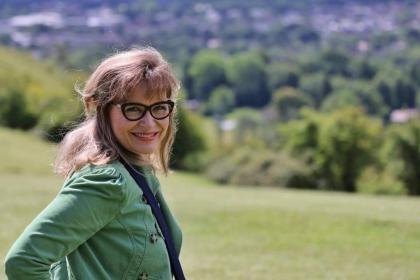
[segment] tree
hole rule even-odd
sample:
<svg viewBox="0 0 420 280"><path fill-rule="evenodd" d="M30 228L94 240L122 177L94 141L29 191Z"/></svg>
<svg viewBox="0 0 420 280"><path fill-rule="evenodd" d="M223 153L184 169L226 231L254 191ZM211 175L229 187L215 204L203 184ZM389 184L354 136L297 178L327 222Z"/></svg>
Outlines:
<svg viewBox="0 0 420 280"><path fill-rule="evenodd" d="M340 77L336 77L333 81L334 85L334 90L325 101L326 102L322 106L324 110L329 102L330 109L334 110L335 106L347 106L343 98L345 98L350 105L357 106L361 106L365 108L366 112L370 115L380 116L381 118L385 116L387 112L386 108L383 102L381 97L378 92L374 90L371 83L366 81L360 80L351 80ZM335 104L331 104L333 99L335 102L340 101L340 102Z"/></svg>
<svg viewBox="0 0 420 280"><path fill-rule="evenodd" d="M407 123L407 124L395 126L390 128L387 140L388 159L395 168L393 169L397 176L401 179L410 195L420 195L420 123L420 119L414 119Z"/></svg>
<svg viewBox="0 0 420 280"><path fill-rule="evenodd" d="M323 52L320 57L320 62L319 62L321 66L324 70L324 73L326 73L330 75L335 74L346 76L349 76L350 72L348 65L350 60L348 56L343 52L338 50L330 49Z"/></svg>
<svg viewBox="0 0 420 280"><path fill-rule="evenodd" d="M31 128L36 125L37 119L35 115L31 114L28 110L26 99L24 94L21 89L15 88L8 89L6 88L0 88L0 125L6 126L12 128L16 128L27 129Z"/></svg>
<svg viewBox="0 0 420 280"><path fill-rule="evenodd" d="M376 70L374 66L370 64L368 60L362 60L356 67L356 77L360 78L361 79L368 80L373 79L376 73Z"/></svg>
<svg viewBox="0 0 420 280"><path fill-rule="evenodd" d="M419 43L420 41L420 31L418 29L410 28L412 29L408 29L405 33L405 36L409 44L413 44L414 45Z"/></svg>
<svg viewBox="0 0 420 280"><path fill-rule="evenodd" d="M292 119L297 119L299 111L302 107L311 105L309 98L305 97L302 92L294 88L288 87L284 87L277 90L273 95L273 100L272 102L276 110L278 115L282 121L288 121Z"/></svg>
<svg viewBox="0 0 420 280"><path fill-rule="evenodd" d="M228 113L234 108L235 100L234 94L232 90L228 87L226 86L220 86L215 89L211 94L209 101L206 103L205 112L216 116L222 116Z"/></svg>
<svg viewBox="0 0 420 280"><path fill-rule="evenodd" d="M395 93L394 94L395 97L397 97L396 104L397 108L401 108L406 107L411 108L415 108L416 104L415 99L416 101L416 90L414 85L413 85L408 81L402 78L398 78L396 82L394 89Z"/></svg>
<svg viewBox="0 0 420 280"><path fill-rule="evenodd" d="M322 102L329 96L333 89L330 80L328 76L321 73L313 74L304 75L301 80L301 84L300 87L305 94L309 96L312 100L312 102L317 110L321 106Z"/></svg>
<svg viewBox="0 0 420 280"><path fill-rule="evenodd" d="M178 127L173 147L173 155L171 164L173 168L191 170L195 170L199 164L198 162L192 163L191 164L190 159L205 151L207 148L206 144L202 130L202 126L198 117L181 106L179 105L177 115ZM195 164L197 166L192 166Z"/></svg>
<svg viewBox="0 0 420 280"><path fill-rule="evenodd" d="M400 108L398 102L398 96L396 96L395 85L398 79L400 79L402 75L401 71L393 65L391 65L387 62L383 62L378 68L379 70L371 84L376 88L374 90L378 93L385 106L387 106L388 112L395 109Z"/></svg>
<svg viewBox="0 0 420 280"><path fill-rule="evenodd" d="M376 85L376 89L380 96L381 96L382 100L387 107L391 109L395 108L395 99L393 95L393 93L390 86L388 85L386 81L380 80Z"/></svg>
<svg viewBox="0 0 420 280"><path fill-rule="evenodd" d="M281 87L288 86L298 88L300 81L300 79L296 65L288 63L273 63L268 66L267 74L267 78L270 91L273 92L277 89Z"/></svg>
<svg viewBox="0 0 420 280"><path fill-rule="evenodd" d="M236 144L240 143L244 144L248 144L257 142L261 139L257 139L256 134L257 136L263 126L263 119L261 113L257 110L249 108L239 108L230 113L227 117L227 119L232 120L236 123L235 132L234 130L235 142Z"/></svg>
<svg viewBox="0 0 420 280"><path fill-rule="evenodd" d="M199 100L203 101L207 101L210 97L210 93L217 87L226 83L225 66L224 59L221 54L215 51L211 50L204 50L197 53L192 59L188 71L191 81L191 88L193 97Z"/></svg>
<svg viewBox="0 0 420 280"><path fill-rule="evenodd" d="M420 85L420 60L418 60L412 63L411 68L409 71L410 77L413 83L416 83L419 87Z"/></svg>
<svg viewBox="0 0 420 280"><path fill-rule="evenodd" d="M341 108L351 106L361 106L361 102L360 101L354 93L349 90L348 90L342 89L344 90L340 90L336 91L323 101L321 108L323 112L329 112L334 111Z"/></svg>
<svg viewBox="0 0 420 280"><path fill-rule="evenodd" d="M357 181L363 169L371 162L375 159L375 148L377 146L381 128L380 122L368 118L361 108L353 107L348 107L328 114L324 114L309 110L303 110L301 120L292 122L288 125L290 136L287 145L297 155L304 154L306 162L312 166L313 176L318 180L318 188L352 192L356 191Z"/></svg>
<svg viewBox="0 0 420 280"><path fill-rule="evenodd" d="M261 107L267 104L270 99L270 93L267 86L267 81L265 69L266 66L263 58L260 53L252 52L247 52L234 55L229 61L227 65L227 74L228 80L231 85L235 95L235 102L237 106Z"/></svg>

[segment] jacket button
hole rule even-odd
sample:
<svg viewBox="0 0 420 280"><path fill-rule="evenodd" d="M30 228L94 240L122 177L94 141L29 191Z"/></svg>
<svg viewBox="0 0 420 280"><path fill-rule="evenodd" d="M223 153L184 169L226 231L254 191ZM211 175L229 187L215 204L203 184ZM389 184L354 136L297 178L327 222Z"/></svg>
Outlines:
<svg viewBox="0 0 420 280"><path fill-rule="evenodd" d="M139 277L138 279L141 280L148 280L148 273L144 272L142 272Z"/></svg>
<svg viewBox="0 0 420 280"><path fill-rule="evenodd" d="M150 242L152 243L156 243L158 240L158 235L157 233L154 233L150 234Z"/></svg>

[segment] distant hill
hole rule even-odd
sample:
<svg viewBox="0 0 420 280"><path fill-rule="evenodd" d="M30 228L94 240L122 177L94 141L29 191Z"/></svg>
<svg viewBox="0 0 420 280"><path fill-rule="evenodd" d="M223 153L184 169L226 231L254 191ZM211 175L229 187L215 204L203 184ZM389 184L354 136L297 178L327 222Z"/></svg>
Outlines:
<svg viewBox="0 0 420 280"><path fill-rule="evenodd" d="M287 56L318 51L320 47L340 47L350 52L359 51L359 40L363 40L360 49L387 53L394 43L398 45L398 40L404 41L405 33L417 40L418 34L418 25L415 12L418 6L418 1L410 0L351 0L343 1L321 0L303 0L299 1L281 0L217 0L213 1L185 0L174 1L164 0L131 0L127 1L105 0L53 1L1 0L0 8L0 44L20 47L43 57L61 58L61 63L69 68L88 69L106 54L135 45L150 45L160 50L172 60L182 64L187 64L190 57L201 49L206 48L219 49L226 53L234 53L257 48L265 50L270 59L278 59L278 54L288 52Z"/></svg>
<svg viewBox="0 0 420 280"><path fill-rule="evenodd" d="M256 6L280 6L293 8L316 5L341 5L351 3L359 3L369 5L369 4L394 2L403 3L416 3L416 0L401 0L397 1L393 0L343 0L339 1L333 0L302 0L298 1L282 0L250 0L246 1L238 0L215 0L211 1L191 0L180 0L176 1L162 0L151 0L147 1L141 1L144 6L152 4L161 5L162 7L180 5L202 3L210 3L216 6L224 5L224 7L229 6L233 7ZM6 7L9 9L20 9L24 10L31 9L37 9L44 6L49 7L54 6L64 6L65 2L71 2L69 1L58 1L42 0L32 1L34 0L2 0L0 6ZM99 7L105 5L113 6L124 5L138 5L139 1L135 0L121 1L123 0L77 0L67 4L72 6L76 5L84 7Z"/></svg>

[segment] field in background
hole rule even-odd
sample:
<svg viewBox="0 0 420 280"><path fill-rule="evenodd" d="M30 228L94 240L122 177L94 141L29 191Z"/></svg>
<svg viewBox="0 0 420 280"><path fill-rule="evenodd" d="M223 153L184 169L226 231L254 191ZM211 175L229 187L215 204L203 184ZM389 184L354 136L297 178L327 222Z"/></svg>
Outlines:
<svg viewBox="0 0 420 280"><path fill-rule="evenodd" d="M184 242L181 257L188 279L396 279L420 279L420 199L407 197L385 197L322 192L299 191L268 188L239 188L232 186L217 186L199 176L181 173L176 173L168 178L161 178L164 191L183 228ZM52 175L50 166L55 148L28 134L0 129L0 185L1 189L0 204L0 256L3 260L10 245L31 219L54 197L62 182L61 178ZM0 279L6 279L1 273Z"/></svg>

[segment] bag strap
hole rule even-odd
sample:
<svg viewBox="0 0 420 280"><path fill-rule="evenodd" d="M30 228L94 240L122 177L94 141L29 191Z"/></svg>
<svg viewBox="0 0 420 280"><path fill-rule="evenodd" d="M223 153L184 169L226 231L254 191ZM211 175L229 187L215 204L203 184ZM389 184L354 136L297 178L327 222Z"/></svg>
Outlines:
<svg viewBox="0 0 420 280"><path fill-rule="evenodd" d="M134 179L143 192L149 204L162 232L170 260L171 268L172 273L176 280L186 280L177 254L175 248L170 231L159 205L156 199L148 185L146 179L130 165L126 162L124 160L120 159L121 162L125 167L130 174Z"/></svg>

